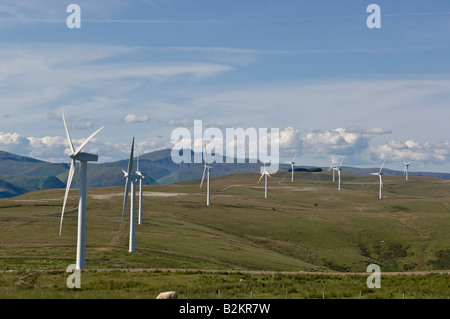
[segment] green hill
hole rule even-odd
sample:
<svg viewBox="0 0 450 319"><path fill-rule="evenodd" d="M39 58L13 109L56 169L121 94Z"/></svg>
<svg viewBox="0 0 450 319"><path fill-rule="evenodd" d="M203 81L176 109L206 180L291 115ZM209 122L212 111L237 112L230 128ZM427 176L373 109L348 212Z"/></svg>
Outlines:
<svg viewBox="0 0 450 319"><path fill-rule="evenodd" d="M258 183L259 173L237 173L211 178L211 207L205 205L205 187L199 189L199 179L187 180L171 185L144 185L144 225L136 225L136 253L128 253L129 213L121 220L123 186L88 188L86 255L87 269L92 271L83 273L83 290L73 292L66 288L66 267L75 262L77 234L77 214L78 194L75 189L70 191L61 237L58 232L64 189L39 190L11 198L0 199L0 270L16 270L3 273L0 282L0 296L30 298L73 297L128 298L151 296L162 289L176 289L183 298L233 296L248 298L254 291L261 299L291 295L298 298L322 298L323 293L329 298L356 298L363 291L364 298L401 298L402 293L421 298L447 298L450 292L448 283L449 273L450 180L414 177L407 182L396 176L384 176L384 199L378 199L378 182L376 178L343 173L340 193L328 172L296 172L294 184L290 182L290 172L281 171L269 178L269 198L264 200L264 183ZM370 264L379 264L382 274L382 289L372 291L366 287L366 267ZM397 276L392 279L394 272L410 274ZM428 272L437 272L430 275L411 276ZM223 295L216 295L219 288Z"/></svg>
<svg viewBox="0 0 450 319"><path fill-rule="evenodd" d="M137 226L136 243L138 254L127 254L128 222L120 222L123 193L122 186L88 189L88 264L90 268L140 267L267 270L282 271L319 271L362 272L369 263L377 263L385 271L415 271L436 270L438 266L447 268L450 218L450 181L416 176L406 183L401 177L384 176L384 199L378 200L378 181L370 176L364 177L347 174L342 175L342 191L338 191L328 172L310 173L297 171L295 183L290 183L290 172L275 173L269 182L269 199L264 199L264 183L257 183L258 173L239 173L211 178L212 207L205 207L205 190L198 187L199 179L185 181L174 185L147 185L144 190L144 225ZM38 191L0 201L2 224L0 268L16 268L21 257L26 259L25 267L61 267L73 261L75 254L77 216L75 211L66 213L63 236L57 237L59 218L64 189L47 191ZM68 210L77 206L77 193L74 189L69 195ZM45 250L37 249L45 245Z"/></svg>
<svg viewBox="0 0 450 319"><path fill-rule="evenodd" d="M61 188L67 180L70 163L52 163L0 151L0 179L7 183L3 185L4 192L0 192L0 198L14 196L27 192L43 189L50 187ZM177 164L172 161L170 148L145 154L139 157L139 169L146 177L143 181L144 185L166 185L192 179L200 179L203 169L203 163L194 163L193 157L195 153L191 152L191 163L183 163ZM124 180L122 169L126 169L128 165L128 159L107 163L88 163L88 187L124 186ZM239 163L232 161L234 163L226 163L226 158L222 158L223 163L214 163L210 173L212 177L216 177L239 172L258 172L262 163ZM343 167L344 172L364 176L379 169L368 169L348 167ZM440 173L427 173L411 172L409 176L429 176L450 179L450 174ZM294 171L298 172L313 173L320 172L323 168L307 166L302 168L297 166ZM402 175L402 172L385 169L385 175ZM76 170L72 184L73 189L78 187L78 175ZM280 168L280 172L290 171L290 165L282 164ZM52 184L44 184L47 179L57 177L60 182L54 180ZM137 168L137 157L134 161L134 168Z"/></svg>

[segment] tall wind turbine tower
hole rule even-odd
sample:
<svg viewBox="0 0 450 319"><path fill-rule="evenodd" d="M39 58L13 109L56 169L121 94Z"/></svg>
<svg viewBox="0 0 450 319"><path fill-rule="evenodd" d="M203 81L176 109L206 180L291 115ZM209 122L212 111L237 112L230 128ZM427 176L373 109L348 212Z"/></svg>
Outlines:
<svg viewBox="0 0 450 319"><path fill-rule="evenodd" d="M341 166L343 161L342 159L339 165L335 165L332 169L338 172L338 189L340 192L341 188Z"/></svg>
<svg viewBox="0 0 450 319"><path fill-rule="evenodd" d="M203 143L204 149L204 168L202 177L200 185L200 189L201 188L205 177L205 173L206 173L207 183L207 198L206 202L207 206L210 206L210 174L209 170L213 167L212 166L208 166L207 160L207 156L206 143Z"/></svg>
<svg viewBox="0 0 450 319"><path fill-rule="evenodd" d="M378 173L371 173L371 175L374 175L379 176L379 199L383 198L382 197L382 187L383 189L382 176L383 175L382 171L385 161L383 161L383 162L380 169Z"/></svg>
<svg viewBox="0 0 450 319"><path fill-rule="evenodd" d="M76 150L74 147L66 123L63 109L62 111L62 116L67 137L71 151L69 157L72 159L65 192L60 223L60 236L61 236L64 213L68 195L75 170L75 161L77 160L81 163L80 176L79 196L78 213L77 249L76 260L76 269L84 269L86 266L85 258L86 240L86 201L87 197L86 193L87 185L87 161L98 161L98 155L82 152L81 151L88 143L103 127L99 129L86 139L83 142Z"/></svg>
<svg viewBox="0 0 450 319"><path fill-rule="evenodd" d="M294 166L295 162L294 161L296 157L296 154L292 159L291 161L287 161L287 163L291 164L291 182L294 182Z"/></svg>
<svg viewBox="0 0 450 319"><path fill-rule="evenodd" d="M141 177L133 171L133 163L134 141L134 137L133 137L128 167L127 171L122 170L126 179L124 199L122 218L122 222L124 219L125 210L126 208L128 195L130 191L131 186L130 210L130 224L129 247L129 252L135 252L135 189L136 181Z"/></svg>
<svg viewBox="0 0 450 319"><path fill-rule="evenodd" d="M267 171L265 167L266 162L262 162L264 163L263 171L258 181L259 183L263 176L265 177L265 198L268 198L268 176L271 177L271 176Z"/></svg>
<svg viewBox="0 0 450 319"><path fill-rule="evenodd" d="M139 183L139 201L138 220L138 224L141 225L143 224L143 180L145 177L139 169L139 155L137 158L137 166L136 175L138 175Z"/></svg>
<svg viewBox="0 0 450 319"><path fill-rule="evenodd" d="M404 165L404 173L406 177L406 181L408 181L408 174L409 166L411 162L407 162L404 160L403 159Z"/></svg>

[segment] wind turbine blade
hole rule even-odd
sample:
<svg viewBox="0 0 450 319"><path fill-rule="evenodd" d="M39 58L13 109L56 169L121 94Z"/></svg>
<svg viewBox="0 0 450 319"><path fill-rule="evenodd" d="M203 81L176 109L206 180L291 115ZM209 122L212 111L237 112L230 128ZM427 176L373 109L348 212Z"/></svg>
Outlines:
<svg viewBox="0 0 450 319"><path fill-rule="evenodd" d="M137 157L137 172L139 172L139 154Z"/></svg>
<svg viewBox="0 0 450 319"><path fill-rule="evenodd" d="M267 171L266 173L270 178L271 176Z"/></svg>
<svg viewBox="0 0 450 319"><path fill-rule="evenodd" d="M133 161L134 145L134 137L133 137L131 150L130 155L128 166L127 174L128 173L129 175L132 171L133 167Z"/></svg>
<svg viewBox="0 0 450 319"><path fill-rule="evenodd" d="M382 170L385 163L385 162L384 160L380 169L379 173L381 173Z"/></svg>
<svg viewBox="0 0 450 319"><path fill-rule="evenodd" d="M63 109L62 111L62 116L63 120L66 133L69 143L71 150L71 152L75 152L75 150L71 139L70 136L66 123Z"/></svg>
<svg viewBox="0 0 450 319"><path fill-rule="evenodd" d="M123 222L124 218L126 208L127 200L131 184L131 179L127 177L126 181L124 197L123 210L122 216L122 220Z"/></svg>
<svg viewBox="0 0 450 319"><path fill-rule="evenodd" d="M201 189L204 180L205 174L207 168L206 164L203 171L202 179L201 180L200 187Z"/></svg>
<svg viewBox="0 0 450 319"><path fill-rule="evenodd" d="M75 155L79 154L81 151L95 135L99 132L105 127L103 126L92 134L87 139L86 138L77 150L76 149Z"/></svg>
<svg viewBox="0 0 450 319"><path fill-rule="evenodd" d="M64 213L68 195L70 190L70 188L74 173L75 169L75 160L72 160L71 165L69 171L68 178L66 186L65 194L63 204L61 217L60 224L60 235L61 237L62 228Z"/></svg>
<svg viewBox="0 0 450 319"><path fill-rule="evenodd" d="M297 153L293 158L291 162L294 162L295 159L297 155Z"/></svg>
<svg viewBox="0 0 450 319"><path fill-rule="evenodd" d="M258 184L262 178L265 174L262 174L258 181Z"/></svg>
<svg viewBox="0 0 450 319"><path fill-rule="evenodd" d="M342 164L344 159L342 159L338 167L339 168L340 168Z"/></svg>

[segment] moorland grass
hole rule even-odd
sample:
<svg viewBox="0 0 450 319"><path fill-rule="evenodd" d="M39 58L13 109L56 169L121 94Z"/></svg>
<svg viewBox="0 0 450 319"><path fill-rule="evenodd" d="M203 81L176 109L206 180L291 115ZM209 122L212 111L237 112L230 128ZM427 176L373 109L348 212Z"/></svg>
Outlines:
<svg viewBox="0 0 450 319"><path fill-rule="evenodd" d="M144 187L144 225L136 225L136 253L128 253L129 211L121 221L123 187L88 188L86 258L89 271L83 276L83 291L73 292L65 287L66 273L58 274L75 261L77 218L77 190L70 191L61 237L59 233L60 212L64 190L35 191L13 198L0 200L0 270L15 270L0 274L0 284L2 297L41 297L45 295L64 298L71 295L89 297L151 298L164 287L160 280L166 279L168 284L180 283L176 288L187 298L214 298L219 290L222 297L245 298L251 288L254 296L277 298L287 295L294 298L319 298L324 294L330 298L355 298L362 292L363 296L378 298L397 298L401 290L410 298L446 298L448 294L448 275L434 275L385 277L382 290L365 290L365 277L326 277L325 272L364 273L368 264L378 264L383 272L423 272L450 269L449 253L450 199L450 181L421 177L411 177L407 183L400 177L384 176L384 199L378 199L378 181L370 176L342 175L342 192L331 180L329 173L298 173L294 183L290 183L290 172L278 172L269 181L269 199L264 199L264 185L257 182L258 174L243 173L211 178L211 207L206 207L204 189L198 189L199 180L186 181L177 185L153 185ZM187 269L233 271L314 272L302 287L290 276L265 278L255 275L242 281L231 280L219 282L230 278L215 274L122 272L118 270L141 269ZM111 273L90 273L97 269L117 269ZM21 279L17 272L35 272ZM340 285L343 281L351 279L360 283ZM151 289L152 279L158 283ZM56 273L38 272L55 270Z"/></svg>

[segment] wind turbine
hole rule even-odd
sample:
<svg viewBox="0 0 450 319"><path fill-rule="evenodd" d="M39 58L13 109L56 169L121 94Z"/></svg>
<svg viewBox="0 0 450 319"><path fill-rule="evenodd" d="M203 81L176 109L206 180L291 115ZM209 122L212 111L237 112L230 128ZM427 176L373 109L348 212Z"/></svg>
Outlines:
<svg viewBox="0 0 450 319"><path fill-rule="evenodd" d="M341 166L343 161L342 159L339 165L335 165L333 168L334 171L335 169L338 173L338 188L339 192L341 189Z"/></svg>
<svg viewBox="0 0 450 319"><path fill-rule="evenodd" d="M291 182L294 182L294 166L295 162L294 161L297 155L295 155L292 159L291 161L287 161L287 163L291 164Z"/></svg>
<svg viewBox="0 0 450 319"><path fill-rule="evenodd" d="M207 206L210 206L210 173L209 171L212 166L208 166L207 160L207 156L206 143L204 143L204 155L205 153L204 159L205 163L204 164L204 168L202 177L200 185L200 189L201 188L205 177L205 173L206 173L207 183Z"/></svg>
<svg viewBox="0 0 450 319"><path fill-rule="evenodd" d="M406 162L404 159L403 161L405 166L404 169L404 173L406 176L406 181L408 181L408 172L409 166L411 162Z"/></svg>
<svg viewBox="0 0 450 319"><path fill-rule="evenodd" d="M335 162L333 161L335 160L332 160L332 164L331 165L327 171L330 172L328 171L332 170L333 176L333 182L335 182L335 171L337 166Z"/></svg>
<svg viewBox="0 0 450 319"><path fill-rule="evenodd" d="M143 180L145 177L139 170L139 155L137 158L137 169L135 173L139 176L139 207L138 220L138 224L141 225L143 224Z"/></svg>
<svg viewBox="0 0 450 319"><path fill-rule="evenodd" d="M262 172L260 179L259 177L258 184L264 175L265 179L265 198L268 198L268 177L267 179L268 175L270 177L272 176L266 171L265 164L267 163L263 162L264 163L263 174Z"/></svg>
<svg viewBox="0 0 450 319"><path fill-rule="evenodd" d="M130 211L130 224L129 247L129 252L135 252L135 188L136 180L140 178L140 175L136 174L133 170L133 163L134 141L134 137L133 137L128 167L127 171L122 170L126 179L124 199L122 218L122 222L124 220L124 216L127 202L128 195L130 191L130 186L131 188Z"/></svg>
<svg viewBox="0 0 450 319"><path fill-rule="evenodd" d="M62 111L62 116L67 137L71 152L68 156L72 159L65 192L60 223L60 237L61 235L65 208L69 192L75 169L76 160L80 161L81 166L80 171L79 199L78 208L78 219L77 242L76 269L84 269L86 265L85 259L86 241L86 203L87 195L86 197L87 181L87 161L98 161L98 155L82 152L81 151L96 134L105 127L102 127L96 131L86 139L82 143L77 149L75 149L71 139L65 119L63 109Z"/></svg>
<svg viewBox="0 0 450 319"><path fill-rule="evenodd" d="M379 176L379 182L380 180L379 189L379 197L381 200L382 196L382 186L383 188L382 179L382 175L383 175L382 171L385 161L383 161L383 162L380 169L378 173L371 173L371 175L375 175Z"/></svg>

